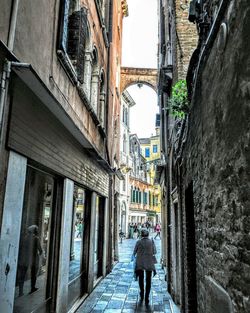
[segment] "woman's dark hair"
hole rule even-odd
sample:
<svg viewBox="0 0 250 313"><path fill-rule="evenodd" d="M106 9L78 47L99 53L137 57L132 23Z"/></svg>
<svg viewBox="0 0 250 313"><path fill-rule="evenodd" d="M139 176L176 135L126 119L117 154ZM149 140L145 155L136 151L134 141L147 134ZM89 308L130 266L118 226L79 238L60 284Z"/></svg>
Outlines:
<svg viewBox="0 0 250 313"><path fill-rule="evenodd" d="M144 237L148 237L149 236L149 232L146 228L142 228L144 229L141 229L141 236Z"/></svg>

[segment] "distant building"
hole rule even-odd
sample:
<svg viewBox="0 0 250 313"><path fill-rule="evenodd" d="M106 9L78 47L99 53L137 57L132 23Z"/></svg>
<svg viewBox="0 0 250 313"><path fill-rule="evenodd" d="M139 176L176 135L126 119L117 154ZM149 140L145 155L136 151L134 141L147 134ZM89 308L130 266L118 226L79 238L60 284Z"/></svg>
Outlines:
<svg viewBox="0 0 250 313"><path fill-rule="evenodd" d="M132 169L132 160L130 154L130 141L129 143L130 137L130 108L135 105L134 101L127 90L122 93L121 100L120 127L120 168L123 175L123 180L120 181L119 201L119 205L118 222L122 231L127 234L128 232L129 211L130 197L130 189L129 176Z"/></svg>
<svg viewBox="0 0 250 313"><path fill-rule="evenodd" d="M161 222L161 192L160 185L155 183L155 178L157 165L160 163L161 154L160 143L160 125L159 114L156 114L156 123L155 121L156 129L156 135L152 135L151 137L147 138L139 138L141 148L141 152L143 156L146 160L147 167L147 171L149 178L150 185L152 186L149 192L149 203L150 209L154 212L148 212L148 217L154 222Z"/></svg>
<svg viewBox="0 0 250 313"><path fill-rule="evenodd" d="M150 184L146 166L146 160L141 154L141 150L139 138L135 133L130 136L130 154L132 162L132 169L130 172L130 176L129 180L130 184L130 195L129 218L129 222L138 223L142 223L146 222L147 218L147 210L149 207L149 201L148 197L149 187Z"/></svg>

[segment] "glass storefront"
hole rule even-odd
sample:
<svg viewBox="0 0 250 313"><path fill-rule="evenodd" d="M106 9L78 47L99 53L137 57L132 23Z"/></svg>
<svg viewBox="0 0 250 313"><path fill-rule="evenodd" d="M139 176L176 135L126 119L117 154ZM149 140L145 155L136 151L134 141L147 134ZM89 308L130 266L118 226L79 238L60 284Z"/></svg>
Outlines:
<svg viewBox="0 0 250 313"><path fill-rule="evenodd" d="M94 281L96 281L101 275L102 277L102 265L103 245L104 225L104 218L103 199L97 195L96 200L96 213L95 228L95 232L94 253Z"/></svg>
<svg viewBox="0 0 250 313"><path fill-rule="evenodd" d="M49 305L51 297L50 286L51 279L50 263L51 239L51 228L53 205L53 196L55 184L55 180L52 176L29 167L27 170L25 192L22 219L17 272L15 294L14 308L13 312L20 313L35 312L39 309L41 312L45 312Z"/></svg>
<svg viewBox="0 0 250 313"><path fill-rule="evenodd" d="M81 297L85 290L84 286L85 276L84 269L85 267L83 263L85 259L84 258L84 252L86 240L86 228L85 226L86 222L85 218L86 206L86 195L85 190L80 187L76 186L74 187L73 206L73 216L72 220L71 241L71 246L69 258L70 258L69 273L69 290L68 305L70 308L76 300Z"/></svg>

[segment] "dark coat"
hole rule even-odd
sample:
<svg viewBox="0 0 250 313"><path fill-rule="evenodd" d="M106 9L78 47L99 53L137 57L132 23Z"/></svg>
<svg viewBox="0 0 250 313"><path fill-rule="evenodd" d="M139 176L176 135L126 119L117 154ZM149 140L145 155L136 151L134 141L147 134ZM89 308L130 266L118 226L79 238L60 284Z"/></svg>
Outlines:
<svg viewBox="0 0 250 313"><path fill-rule="evenodd" d="M146 237L139 240L136 243L133 254L136 256L136 261L135 270L139 270L154 271L155 269L155 258L153 257L156 253L156 248L153 240L150 239Z"/></svg>

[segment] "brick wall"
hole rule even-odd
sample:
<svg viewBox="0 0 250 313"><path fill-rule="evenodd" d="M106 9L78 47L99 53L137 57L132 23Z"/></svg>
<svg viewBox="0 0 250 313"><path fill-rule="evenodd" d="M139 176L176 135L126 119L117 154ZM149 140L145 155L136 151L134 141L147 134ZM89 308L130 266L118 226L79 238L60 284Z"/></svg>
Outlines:
<svg viewBox="0 0 250 313"><path fill-rule="evenodd" d="M245 313L250 312L250 197L250 88L249 80L250 76L250 37L249 33L250 25L250 9L248 1L240 0L231 2L222 19L227 23L228 36L224 46L222 28L217 35L202 71L190 115L189 132L185 152L185 188L193 181L196 236L198 312L203 313L232 312L232 305L235 313ZM208 1L208 8L213 19L217 1Z"/></svg>
<svg viewBox="0 0 250 313"><path fill-rule="evenodd" d="M198 38L197 34L196 25L192 24L188 21L188 11L189 5L188 1L184 0L175 0L175 10L176 32L175 42L176 50L176 62L174 65L176 72L177 70L177 75L176 80L185 79L187 72L190 59L193 52L197 45L197 38Z"/></svg>

